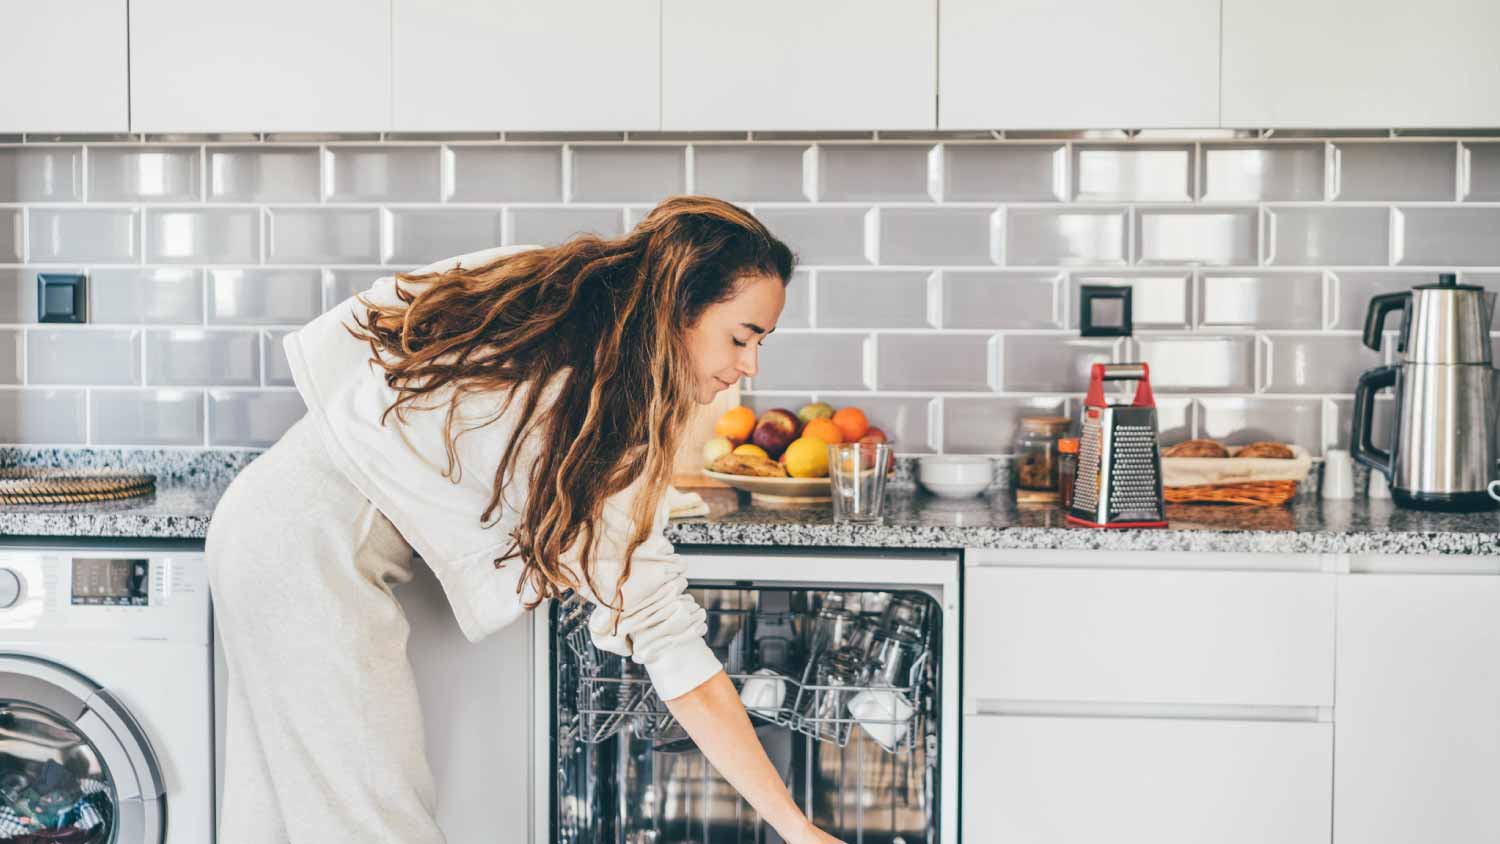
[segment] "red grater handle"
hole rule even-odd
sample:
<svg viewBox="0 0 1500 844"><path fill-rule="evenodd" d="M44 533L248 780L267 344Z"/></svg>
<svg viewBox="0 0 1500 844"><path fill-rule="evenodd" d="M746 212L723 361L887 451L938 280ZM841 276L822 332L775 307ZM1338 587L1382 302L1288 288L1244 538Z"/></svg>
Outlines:
<svg viewBox="0 0 1500 844"><path fill-rule="evenodd" d="M1103 408L1108 406L1105 398L1103 385L1105 381L1138 381L1136 392L1132 403L1133 407L1155 408L1154 399L1149 380L1149 365L1143 361L1139 363L1107 364L1096 363L1092 365L1090 383L1085 400L1085 406L1090 407Z"/></svg>

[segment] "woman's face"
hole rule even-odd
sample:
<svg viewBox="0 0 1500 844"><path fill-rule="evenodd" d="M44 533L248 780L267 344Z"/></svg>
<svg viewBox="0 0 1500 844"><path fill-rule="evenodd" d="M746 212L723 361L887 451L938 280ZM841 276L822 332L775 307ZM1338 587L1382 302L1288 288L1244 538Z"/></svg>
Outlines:
<svg viewBox="0 0 1500 844"><path fill-rule="evenodd" d="M742 280L731 298L708 307L687 333L688 348L697 381L696 399L701 404L710 404L717 393L730 387L742 377L753 377L758 370L759 344L774 330L785 303L785 286L777 276L751 276Z"/></svg>

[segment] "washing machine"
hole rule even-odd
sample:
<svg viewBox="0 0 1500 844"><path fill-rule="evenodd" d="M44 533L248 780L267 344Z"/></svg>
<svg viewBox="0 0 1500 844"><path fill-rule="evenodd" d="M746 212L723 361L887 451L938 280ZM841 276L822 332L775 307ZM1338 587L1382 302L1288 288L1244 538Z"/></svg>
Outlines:
<svg viewBox="0 0 1500 844"><path fill-rule="evenodd" d="M213 840L215 774L212 627L206 572L201 551L147 546L6 546L0 546L0 842L64 841L73 844L204 844Z"/></svg>

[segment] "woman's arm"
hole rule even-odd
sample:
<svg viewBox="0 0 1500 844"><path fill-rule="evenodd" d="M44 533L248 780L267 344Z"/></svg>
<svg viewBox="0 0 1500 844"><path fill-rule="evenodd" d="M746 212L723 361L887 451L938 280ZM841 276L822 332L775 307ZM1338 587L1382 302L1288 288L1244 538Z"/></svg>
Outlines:
<svg viewBox="0 0 1500 844"><path fill-rule="evenodd" d="M789 844L837 844L837 840L813 826L794 801L762 747L736 690L728 675L721 671L689 692L665 702L668 709L686 731L710 763Z"/></svg>

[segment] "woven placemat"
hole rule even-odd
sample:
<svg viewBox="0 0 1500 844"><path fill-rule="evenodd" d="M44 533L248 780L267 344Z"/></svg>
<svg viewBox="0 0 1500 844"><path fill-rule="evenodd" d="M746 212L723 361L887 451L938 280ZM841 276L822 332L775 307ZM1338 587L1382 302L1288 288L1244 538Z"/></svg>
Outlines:
<svg viewBox="0 0 1500 844"><path fill-rule="evenodd" d="M41 468L0 468L0 504L41 504L78 503L115 500L147 494L154 491L155 475L122 470Z"/></svg>

